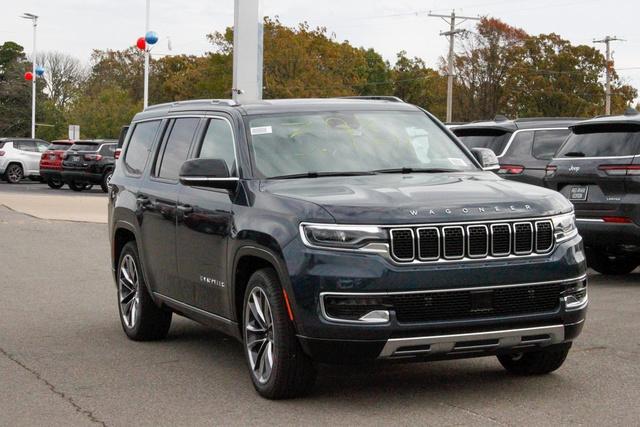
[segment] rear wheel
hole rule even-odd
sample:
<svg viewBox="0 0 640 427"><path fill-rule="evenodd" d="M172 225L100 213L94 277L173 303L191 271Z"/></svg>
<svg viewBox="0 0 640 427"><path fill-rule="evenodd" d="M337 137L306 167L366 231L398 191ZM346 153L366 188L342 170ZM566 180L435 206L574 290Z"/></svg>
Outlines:
<svg viewBox="0 0 640 427"><path fill-rule="evenodd" d="M70 183L69 181L69 186L73 191L80 192L84 190L86 185L84 184L78 183L75 181L71 181Z"/></svg>
<svg viewBox="0 0 640 427"><path fill-rule="evenodd" d="M255 272L249 280L244 299L243 331L246 357L254 386L260 395L269 399L282 399L300 396L309 392L315 382L316 370L312 361L303 351L295 334L294 326L289 317L283 298L283 291L274 269L267 268Z"/></svg>
<svg viewBox="0 0 640 427"><path fill-rule="evenodd" d="M110 182L113 174L113 170L108 170L103 176L103 178L101 184L101 188L103 192L108 193L110 186Z"/></svg>
<svg viewBox="0 0 640 427"><path fill-rule="evenodd" d="M518 375L538 375L547 374L556 370L562 366L568 354L571 347L571 343L566 343L548 347L541 350L523 353L518 352L504 355L498 355L497 358L505 369L509 372Z"/></svg>
<svg viewBox="0 0 640 427"><path fill-rule="evenodd" d="M144 278L135 242L129 242L124 247L120 257L117 271L118 305L121 323L124 331L129 338L136 341L144 341L157 340L165 338L169 330L172 318L172 312L158 307L150 297Z"/></svg>
<svg viewBox="0 0 640 427"><path fill-rule="evenodd" d="M603 252L592 250L587 250L587 263L589 267L601 274L606 275L622 275L630 273L638 267L640 261L637 257L626 255L628 256L613 256Z"/></svg>
<svg viewBox="0 0 640 427"><path fill-rule="evenodd" d="M24 172L22 166L18 164L12 164L7 167L5 174L5 178L8 183L15 184L20 182L24 177Z"/></svg>
<svg viewBox="0 0 640 427"><path fill-rule="evenodd" d="M63 188L64 183L62 180L55 178L51 178L47 180L47 184L50 188L55 189L60 189L62 186Z"/></svg>

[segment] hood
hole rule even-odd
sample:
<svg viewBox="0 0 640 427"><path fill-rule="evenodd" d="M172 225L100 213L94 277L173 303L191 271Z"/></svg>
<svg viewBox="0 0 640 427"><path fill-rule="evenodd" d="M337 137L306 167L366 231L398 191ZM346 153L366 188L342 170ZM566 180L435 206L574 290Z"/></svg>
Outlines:
<svg viewBox="0 0 640 427"><path fill-rule="evenodd" d="M306 178L286 180L262 181L261 191L282 197L302 200L320 205L332 215L337 223L365 224L404 224L523 218L551 215L571 210L571 204L561 195L548 189L503 179L490 172L464 172L459 173L413 174L383 174L368 176Z"/></svg>

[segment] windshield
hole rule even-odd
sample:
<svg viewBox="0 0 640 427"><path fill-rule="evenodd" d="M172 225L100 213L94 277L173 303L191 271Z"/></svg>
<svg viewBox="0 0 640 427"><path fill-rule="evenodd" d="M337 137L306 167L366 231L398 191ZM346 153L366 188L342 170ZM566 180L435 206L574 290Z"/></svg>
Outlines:
<svg viewBox="0 0 640 427"><path fill-rule="evenodd" d="M316 112L300 114L285 114L253 116L249 118L252 154L259 177L276 177L312 173L330 173L367 172L400 168L416 170L420 169L466 171L477 169L470 159L439 126L426 115L420 112L384 111L349 111L345 112Z"/></svg>
<svg viewBox="0 0 640 427"><path fill-rule="evenodd" d="M484 129L477 128L473 129L460 129L454 130L454 132L467 148L487 148L492 150L497 155L501 155L505 148L512 134L511 132L492 129Z"/></svg>
<svg viewBox="0 0 640 427"><path fill-rule="evenodd" d="M605 157L630 156L639 154L640 140L640 125L628 124L608 124L604 125L577 126L573 130L573 132L558 152L557 157Z"/></svg>

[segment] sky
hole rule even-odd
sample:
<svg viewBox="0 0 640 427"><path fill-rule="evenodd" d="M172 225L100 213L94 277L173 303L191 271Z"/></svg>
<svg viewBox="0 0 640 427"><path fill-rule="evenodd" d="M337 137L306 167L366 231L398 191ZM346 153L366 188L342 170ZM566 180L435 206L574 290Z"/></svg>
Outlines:
<svg viewBox="0 0 640 427"><path fill-rule="evenodd" d="M640 1L635 0L399 0L263 0L264 15L278 16L285 25L293 25L306 20L312 26L323 26L340 41L347 40L356 46L372 47L393 64L397 52L404 50L411 56L421 57L428 65L435 67L448 48L447 40L438 33L449 28L442 20L427 16L429 11L447 14L454 8L456 13L471 16L494 16L533 35L555 32L575 44L592 44L593 39L600 39L607 35L616 36L627 41L612 43L615 66L624 81L640 89ZM32 50L32 28L29 21L19 18L24 11L40 15L38 26L38 50L66 52L88 64L93 49L123 49L135 44L136 39L144 34L145 0L0 0L0 42L11 40L23 45L29 55ZM205 35L233 25L233 0L151 0L151 29L159 34L160 40L154 49L154 54L201 54L212 49ZM459 27L473 31L474 21L466 21ZM595 45L604 52L604 45ZM168 50L169 40L173 50Z"/></svg>

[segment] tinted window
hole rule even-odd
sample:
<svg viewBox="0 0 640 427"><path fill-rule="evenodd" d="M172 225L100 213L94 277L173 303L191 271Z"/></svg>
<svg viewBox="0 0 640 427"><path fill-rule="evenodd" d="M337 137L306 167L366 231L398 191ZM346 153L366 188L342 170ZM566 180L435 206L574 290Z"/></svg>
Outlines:
<svg viewBox="0 0 640 427"><path fill-rule="evenodd" d="M61 150L65 151L69 149L71 146L71 144L64 144L58 143L54 143L49 146L49 150Z"/></svg>
<svg viewBox="0 0 640 427"><path fill-rule="evenodd" d="M160 159L158 177L173 180L178 180L179 170L182 164L187 158L190 146L198 124L200 119L196 118L184 118L182 119L176 119L173 124L172 128L163 150L162 158Z"/></svg>
<svg viewBox="0 0 640 427"><path fill-rule="evenodd" d="M489 148L497 155L501 155L512 134L511 132L501 130L476 128L474 129L456 129L454 132L458 137L469 149L474 148Z"/></svg>
<svg viewBox="0 0 640 427"><path fill-rule="evenodd" d="M560 146L571 132L567 129L559 129L557 130L546 130L536 131L535 134L532 153L537 159L548 160L552 159L554 155Z"/></svg>
<svg viewBox="0 0 640 427"><path fill-rule="evenodd" d="M44 142L38 141L36 143L36 150L41 153L43 153L49 149L49 144Z"/></svg>
<svg viewBox="0 0 640 427"><path fill-rule="evenodd" d="M362 172L382 169L413 168L445 169L459 171L477 170L467 155L436 123L423 113L410 111L342 111L338 112L312 112L301 114L292 113L249 117L252 155L258 174L264 177L273 177L313 172Z"/></svg>
<svg viewBox="0 0 640 427"><path fill-rule="evenodd" d="M212 158L225 160L229 171L233 177L235 174L235 159L233 133L229 123L224 120L217 119L213 119L209 121L207 130L198 155L199 158Z"/></svg>
<svg viewBox="0 0 640 427"><path fill-rule="evenodd" d="M148 121L136 125L129 141L124 159L125 168L128 173L137 176L141 175L148 159L150 150L154 140L160 121Z"/></svg>
<svg viewBox="0 0 640 427"><path fill-rule="evenodd" d="M115 144L106 144L101 147L100 152L101 155L109 157L114 157L116 146Z"/></svg>
<svg viewBox="0 0 640 427"><path fill-rule="evenodd" d="M532 150L532 145L534 138L534 132L526 130L515 133L512 141L508 149L508 153L505 154L505 157L521 160L530 159Z"/></svg>
<svg viewBox="0 0 640 427"><path fill-rule="evenodd" d="M628 124L609 124L603 125L577 126L559 151L557 157L600 157L623 156L635 155L639 153L640 141L640 125Z"/></svg>
<svg viewBox="0 0 640 427"><path fill-rule="evenodd" d="M13 143L15 147L16 143L18 149L23 151L36 152L36 146L34 141L18 141Z"/></svg>
<svg viewBox="0 0 640 427"><path fill-rule="evenodd" d="M99 146L98 144L92 143L83 142L79 142L72 145L71 150L75 151L90 152L94 152L98 150Z"/></svg>

